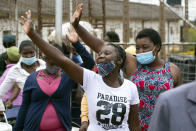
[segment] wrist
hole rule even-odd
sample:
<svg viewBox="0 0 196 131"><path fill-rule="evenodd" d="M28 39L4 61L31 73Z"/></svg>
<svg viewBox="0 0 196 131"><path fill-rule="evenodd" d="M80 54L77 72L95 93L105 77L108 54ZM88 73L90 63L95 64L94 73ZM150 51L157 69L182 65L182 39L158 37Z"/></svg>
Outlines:
<svg viewBox="0 0 196 131"><path fill-rule="evenodd" d="M84 121L80 124L84 125L88 125L88 121Z"/></svg>
<svg viewBox="0 0 196 131"><path fill-rule="evenodd" d="M80 43L79 38L77 41L72 43L74 45Z"/></svg>
<svg viewBox="0 0 196 131"><path fill-rule="evenodd" d="M33 30L32 26L27 34L28 35L33 35L31 34L35 33L34 28Z"/></svg>

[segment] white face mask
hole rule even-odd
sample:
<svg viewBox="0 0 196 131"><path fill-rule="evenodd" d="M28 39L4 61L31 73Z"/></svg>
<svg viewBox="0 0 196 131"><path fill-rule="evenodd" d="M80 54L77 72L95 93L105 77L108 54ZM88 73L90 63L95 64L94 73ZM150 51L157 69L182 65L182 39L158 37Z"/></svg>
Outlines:
<svg viewBox="0 0 196 131"><path fill-rule="evenodd" d="M153 56L153 51L150 51L148 52L136 54L137 61L141 64L145 65L148 64L152 63L155 59L155 56Z"/></svg>
<svg viewBox="0 0 196 131"><path fill-rule="evenodd" d="M23 63L27 65L31 65L37 61L37 60L36 56L28 58L22 57L21 55L21 59L20 57L22 63Z"/></svg>

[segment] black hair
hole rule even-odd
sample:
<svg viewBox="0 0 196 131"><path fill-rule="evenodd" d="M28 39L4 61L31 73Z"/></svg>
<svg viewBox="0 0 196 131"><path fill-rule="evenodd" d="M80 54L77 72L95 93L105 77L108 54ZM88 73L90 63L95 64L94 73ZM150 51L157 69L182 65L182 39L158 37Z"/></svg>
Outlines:
<svg viewBox="0 0 196 131"><path fill-rule="evenodd" d="M63 54L66 55L70 54L70 50L63 42L62 45Z"/></svg>
<svg viewBox="0 0 196 131"><path fill-rule="evenodd" d="M120 67L121 68L123 68L125 63L126 57L126 53L124 49L120 46L112 43L108 43L108 45L113 46L116 50L118 52L117 55L118 59L122 59L123 62L122 63Z"/></svg>
<svg viewBox="0 0 196 131"><path fill-rule="evenodd" d="M36 51L35 47L32 41L28 40L23 40L25 41L22 41L19 48L19 52L21 52L22 51L24 47L30 46Z"/></svg>
<svg viewBox="0 0 196 131"><path fill-rule="evenodd" d="M107 33L106 31L106 36L108 36L111 42L120 42L120 40L118 34L112 31L108 31Z"/></svg>
<svg viewBox="0 0 196 131"><path fill-rule="evenodd" d="M136 37L136 40L139 39L147 37L148 38L152 41L154 45L160 45L160 49L157 51L159 52L161 48L162 44L161 38L159 34L156 30L148 28L146 29L144 29L139 32Z"/></svg>

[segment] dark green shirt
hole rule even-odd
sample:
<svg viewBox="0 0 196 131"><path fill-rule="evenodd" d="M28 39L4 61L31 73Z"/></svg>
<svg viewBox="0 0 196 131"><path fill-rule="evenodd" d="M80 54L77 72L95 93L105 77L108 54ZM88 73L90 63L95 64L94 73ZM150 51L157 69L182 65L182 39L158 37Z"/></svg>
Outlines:
<svg viewBox="0 0 196 131"><path fill-rule="evenodd" d="M5 52L1 54L0 55L0 78L6 69L6 62L5 64L6 56L6 52Z"/></svg>

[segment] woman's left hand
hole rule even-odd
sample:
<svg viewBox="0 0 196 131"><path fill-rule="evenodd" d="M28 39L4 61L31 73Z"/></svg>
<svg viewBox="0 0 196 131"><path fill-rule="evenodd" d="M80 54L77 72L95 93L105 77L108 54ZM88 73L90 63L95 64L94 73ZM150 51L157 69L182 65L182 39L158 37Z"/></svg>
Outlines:
<svg viewBox="0 0 196 131"><path fill-rule="evenodd" d="M79 37L75 30L73 28L70 30L69 28L68 31L69 33L66 35L67 39L72 43L76 43L79 39Z"/></svg>
<svg viewBox="0 0 196 131"><path fill-rule="evenodd" d="M11 107L12 109L12 101L11 100L7 100L5 103L6 108L10 109Z"/></svg>
<svg viewBox="0 0 196 131"><path fill-rule="evenodd" d="M20 21L20 25L21 24L23 29L26 34L30 34L29 33L33 28L33 26L31 16L31 12L29 9L26 13L26 17L22 16L21 15L22 20Z"/></svg>

